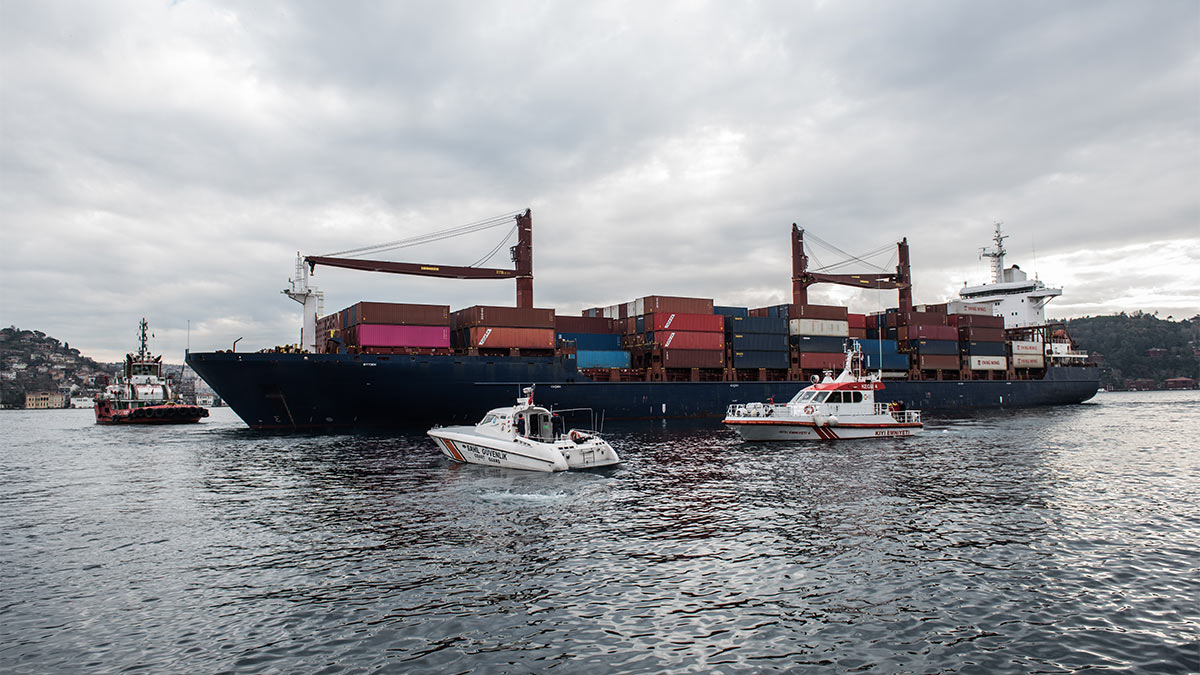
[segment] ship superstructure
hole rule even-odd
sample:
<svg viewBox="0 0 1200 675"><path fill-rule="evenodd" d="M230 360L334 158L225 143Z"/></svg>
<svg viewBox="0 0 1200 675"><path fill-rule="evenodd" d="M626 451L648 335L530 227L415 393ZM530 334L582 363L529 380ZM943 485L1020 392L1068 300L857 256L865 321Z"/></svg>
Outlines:
<svg viewBox="0 0 1200 675"><path fill-rule="evenodd" d="M981 257L990 258L991 283L964 287L959 292L960 299L971 303L989 305L993 315L1003 317L1006 329L1040 326L1046 323L1044 308L1048 302L1062 294L1062 289L1050 287L1037 278L1029 279L1027 274L1016 265L1004 268L1005 249L1001 223L996 222L993 238L993 247L981 249Z"/></svg>

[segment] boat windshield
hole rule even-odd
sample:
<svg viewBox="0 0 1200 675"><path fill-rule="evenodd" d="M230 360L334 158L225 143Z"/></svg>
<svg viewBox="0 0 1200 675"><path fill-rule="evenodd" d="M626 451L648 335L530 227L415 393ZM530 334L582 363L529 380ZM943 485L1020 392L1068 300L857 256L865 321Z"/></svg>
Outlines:
<svg viewBox="0 0 1200 675"><path fill-rule="evenodd" d="M805 390L798 393L795 399L795 402L800 403L811 401L817 392L809 390Z"/></svg>
<svg viewBox="0 0 1200 675"><path fill-rule="evenodd" d="M817 392L813 400L817 403L824 403L828 398L831 392L827 391L820 391L822 392Z"/></svg>
<svg viewBox="0 0 1200 675"><path fill-rule="evenodd" d="M497 423L497 416L490 413L479 423L485 425L493 425Z"/></svg>

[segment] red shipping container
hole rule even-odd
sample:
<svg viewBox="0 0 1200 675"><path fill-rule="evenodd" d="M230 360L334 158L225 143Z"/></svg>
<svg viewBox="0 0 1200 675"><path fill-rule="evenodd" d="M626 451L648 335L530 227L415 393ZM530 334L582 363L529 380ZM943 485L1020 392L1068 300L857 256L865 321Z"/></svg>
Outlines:
<svg viewBox="0 0 1200 675"><path fill-rule="evenodd" d="M918 355L918 362L919 368L923 370L957 370L959 367L959 360L961 358L957 355Z"/></svg>
<svg viewBox="0 0 1200 675"><path fill-rule="evenodd" d="M847 308L842 306L832 306L809 304L791 304L789 307L789 319L810 319L844 321L848 319L849 314Z"/></svg>
<svg viewBox="0 0 1200 675"><path fill-rule="evenodd" d="M763 318L769 317L769 308L755 308L749 310L748 314L752 317Z"/></svg>
<svg viewBox="0 0 1200 675"><path fill-rule="evenodd" d="M965 342L969 341L980 342L1003 342L1005 339L1005 331L1001 328L994 328L974 326L961 326L957 330L959 340Z"/></svg>
<svg viewBox="0 0 1200 675"><path fill-rule="evenodd" d="M691 313L700 314L713 314L713 299L666 296L658 296L654 295L641 298L637 307L643 315L659 312Z"/></svg>
<svg viewBox="0 0 1200 675"><path fill-rule="evenodd" d="M647 333L647 342L660 345L665 348L704 350L724 350L724 332L668 331L656 331Z"/></svg>
<svg viewBox="0 0 1200 675"><path fill-rule="evenodd" d="M513 348L536 349L554 349L556 338L554 329L537 328L491 327L473 326L463 331L467 346L483 348Z"/></svg>
<svg viewBox="0 0 1200 675"><path fill-rule="evenodd" d="M849 333L849 338L866 339L867 337L867 328L850 328Z"/></svg>
<svg viewBox="0 0 1200 675"><path fill-rule="evenodd" d="M905 314L895 313L888 313L886 320L889 328L899 325L906 325L910 326L919 325L941 325L943 326L947 324L947 315L928 312L914 312L916 311Z"/></svg>
<svg viewBox="0 0 1200 675"><path fill-rule="evenodd" d="M805 353L799 354L799 364L801 369L826 370L839 370L844 367L846 358L845 354Z"/></svg>
<svg viewBox="0 0 1200 675"><path fill-rule="evenodd" d="M866 329L866 316L863 314L848 313L847 318L850 329Z"/></svg>
<svg viewBox="0 0 1200 675"><path fill-rule="evenodd" d="M899 339L912 341L921 340L939 340L954 341L958 340L958 331L952 327L941 325L910 325L898 327L898 335Z"/></svg>
<svg viewBox="0 0 1200 675"><path fill-rule="evenodd" d="M555 328L557 332L576 333L606 334L619 333L620 331L614 330L613 321L607 318L580 317L556 315L555 320Z"/></svg>
<svg viewBox="0 0 1200 675"><path fill-rule="evenodd" d="M706 314L656 312L645 316L645 331L653 331L672 330L681 331L724 332L724 315Z"/></svg>
<svg viewBox="0 0 1200 675"><path fill-rule="evenodd" d="M957 326L961 328L965 326L985 328L1004 328L1004 318L997 316L990 316L963 314L959 314L957 320Z"/></svg>
<svg viewBox="0 0 1200 675"><path fill-rule="evenodd" d="M362 324L350 328L349 333L351 344L366 347L406 347L429 348L448 348L450 344L450 328L443 326L415 326L380 324Z"/></svg>
<svg viewBox="0 0 1200 675"><path fill-rule="evenodd" d="M505 307L501 306L474 306L454 312L451 316L451 327L458 328L478 326L493 327L546 328L553 329L555 325L555 309Z"/></svg>
<svg viewBox="0 0 1200 675"><path fill-rule="evenodd" d="M662 349L663 366L667 368L718 368L723 367L725 354L723 350L719 351L687 349Z"/></svg>
<svg viewBox="0 0 1200 675"><path fill-rule="evenodd" d="M440 326L449 324L449 306L399 303L373 302L360 302L346 308L347 320L342 327L361 324L417 325L422 326Z"/></svg>

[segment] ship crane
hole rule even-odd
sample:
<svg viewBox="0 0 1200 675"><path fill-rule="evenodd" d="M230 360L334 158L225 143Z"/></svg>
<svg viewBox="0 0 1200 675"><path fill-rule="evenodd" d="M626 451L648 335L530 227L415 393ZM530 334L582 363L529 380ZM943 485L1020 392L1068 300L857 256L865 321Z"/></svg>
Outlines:
<svg viewBox="0 0 1200 675"><path fill-rule="evenodd" d="M829 283L867 289L898 289L900 312L905 313L912 311L911 279L908 246L906 237L897 243L898 251L898 264L894 273L840 274L808 271L808 257L805 252L804 239L804 230L794 223L792 227L792 274L793 304L807 304L808 300L807 293L808 287L817 283ZM863 262L863 257L849 255L839 250L839 252L858 262Z"/></svg>
<svg viewBox="0 0 1200 675"><path fill-rule="evenodd" d="M321 292L309 286L309 276L314 273L317 265L357 270L453 279L514 279L516 283L516 307L533 308L533 277L532 216L529 208L522 213L507 214L456 228L414 238L322 256L298 256L296 278L285 294L304 305L304 321L301 342L303 349L316 352L315 328L317 315L320 311ZM430 242L471 233L509 223L514 219L518 242L510 248L510 258L514 265L514 269L494 268L477 266L490 259L511 235L511 231L499 245L474 265L468 266L384 261L342 256L349 254L376 253Z"/></svg>

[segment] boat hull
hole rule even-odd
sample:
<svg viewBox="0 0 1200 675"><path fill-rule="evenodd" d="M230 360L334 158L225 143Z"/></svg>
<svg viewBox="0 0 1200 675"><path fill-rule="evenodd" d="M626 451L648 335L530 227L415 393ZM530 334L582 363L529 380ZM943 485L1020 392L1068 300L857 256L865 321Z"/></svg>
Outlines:
<svg viewBox="0 0 1200 675"><path fill-rule="evenodd" d="M539 402L556 407L590 407L607 419L723 418L730 404L769 400L789 400L809 382L592 382L580 373L569 359L552 357L488 357L484 356L221 353L188 353L187 362L251 429L311 429L368 426L398 426L428 429L429 425L473 422L480 412L508 403L529 385L537 385ZM1077 404L1094 396L1100 384L1096 367L1050 368L1040 380L887 380L877 400L903 402L907 408L934 411Z"/></svg>
<svg viewBox="0 0 1200 675"><path fill-rule="evenodd" d="M545 444L520 444L514 441L487 438L475 433L473 427L454 427L437 428L426 432L437 444L442 453L453 461L505 468L545 472L565 471L569 468L566 458L554 448L541 447Z"/></svg>
<svg viewBox="0 0 1200 675"><path fill-rule="evenodd" d="M184 405L170 405L144 406L136 408L115 408L104 401L97 401L94 406L97 425L156 425L197 423L203 418L209 416L208 410L200 406Z"/></svg>
<svg viewBox="0 0 1200 675"><path fill-rule="evenodd" d="M830 441L875 438L889 438L909 436L922 432L921 424L854 424L820 425L811 421L791 420L773 420L726 418L722 423L734 430L746 441L811 440L823 440Z"/></svg>

